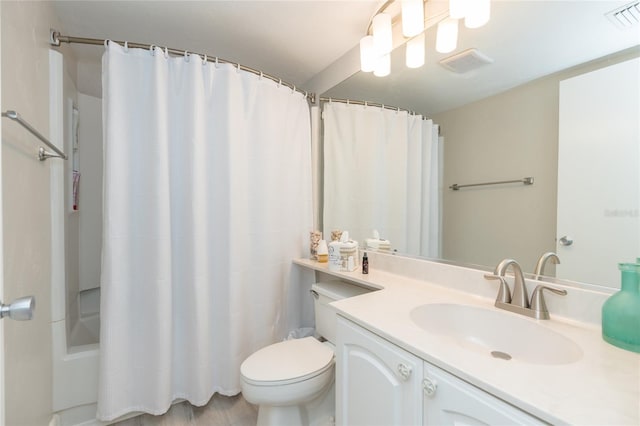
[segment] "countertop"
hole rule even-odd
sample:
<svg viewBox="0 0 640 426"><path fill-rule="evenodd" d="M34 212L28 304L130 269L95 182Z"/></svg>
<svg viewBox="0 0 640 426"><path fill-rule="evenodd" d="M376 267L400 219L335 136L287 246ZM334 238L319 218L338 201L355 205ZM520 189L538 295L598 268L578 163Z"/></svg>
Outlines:
<svg viewBox="0 0 640 426"><path fill-rule="evenodd" d="M423 359L549 423L584 425L640 425L640 354L620 349L602 341L600 328L586 323L555 318L550 320L538 321L502 310L505 314L527 319L564 335L579 345L583 352L583 357L574 363L555 365L539 365L519 361L515 358L508 361L497 359L481 353L463 349L453 339L429 333L418 327L410 318L409 313L415 307L429 303L453 303L495 309L493 300L433 283L370 268L369 275L363 275L359 270L352 272L329 272L327 265L308 259L296 259L293 264L331 275L376 290L372 292L332 303L341 315Z"/></svg>

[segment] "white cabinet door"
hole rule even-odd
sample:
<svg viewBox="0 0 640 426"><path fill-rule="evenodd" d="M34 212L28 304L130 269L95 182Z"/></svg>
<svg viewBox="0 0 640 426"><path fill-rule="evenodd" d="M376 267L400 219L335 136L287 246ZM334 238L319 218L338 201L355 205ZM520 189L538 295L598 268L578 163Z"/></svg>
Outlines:
<svg viewBox="0 0 640 426"><path fill-rule="evenodd" d="M342 317L338 317L336 344L337 359L336 364L336 413L338 425L353 426L364 425L368 426L383 425L422 425L422 415L421 386L423 361L389 342L367 331Z"/></svg>
<svg viewBox="0 0 640 426"><path fill-rule="evenodd" d="M545 424L538 419L452 375L430 364L425 362L424 367L424 378L423 382L424 392L424 425L452 426L501 425L532 425Z"/></svg>

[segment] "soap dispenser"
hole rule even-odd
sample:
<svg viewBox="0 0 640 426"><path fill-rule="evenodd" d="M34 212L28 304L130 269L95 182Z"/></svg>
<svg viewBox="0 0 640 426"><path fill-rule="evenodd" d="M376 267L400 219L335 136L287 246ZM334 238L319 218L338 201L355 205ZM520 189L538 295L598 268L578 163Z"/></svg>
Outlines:
<svg viewBox="0 0 640 426"><path fill-rule="evenodd" d="M621 290L607 299L602 308L602 336L604 340L613 345L627 350L640 353L640 263L620 263L618 266L621 272Z"/></svg>

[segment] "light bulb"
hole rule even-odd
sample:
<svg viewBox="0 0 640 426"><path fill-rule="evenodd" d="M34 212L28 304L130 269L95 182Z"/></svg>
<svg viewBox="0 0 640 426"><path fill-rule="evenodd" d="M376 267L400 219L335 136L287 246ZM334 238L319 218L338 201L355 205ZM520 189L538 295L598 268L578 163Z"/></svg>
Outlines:
<svg viewBox="0 0 640 426"><path fill-rule="evenodd" d="M391 52L392 48L392 34L391 15L384 13L380 13L374 17L372 22L373 34L373 44L376 51L377 55L383 55Z"/></svg>
<svg viewBox="0 0 640 426"><path fill-rule="evenodd" d="M402 21L403 35L406 37L412 37L419 34L424 31L424 5L423 0L402 0L401 4L402 8Z"/></svg>
<svg viewBox="0 0 640 426"><path fill-rule="evenodd" d="M456 49L457 45L458 29L458 20L456 19L448 18L439 22L437 28L436 51L442 53L449 53Z"/></svg>
<svg viewBox="0 0 640 426"><path fill-rule="evenodd" d="M425 37L424 33L422 33L407 42L406 47L406 66L409 68L418 68L424 65L425 61Z"/></svg>
<svg viewBox="0 0 640 426"><path fill-rule="evenodd" d="M361 71L364 72L372 72L374 69L376 61L376 55L373 44L373 36L364 36L360 41L360 49Z"/></svg>
<svg viewBox="0 0 640 426"><path fill-rule="evenodd" d="M373 72L375 76L380 77L384 77L390 75L390 54L386 54L378 57L377 59L375 68Z"/></svg>
<svg viewBox="0 0 640 426"><path fill-rule="evenodd" d="M490 0L475 0L469 2L468 5L469 7L465 19L465 26L471 29L478 28L484 25L489 21L490 17Z"/></svg>

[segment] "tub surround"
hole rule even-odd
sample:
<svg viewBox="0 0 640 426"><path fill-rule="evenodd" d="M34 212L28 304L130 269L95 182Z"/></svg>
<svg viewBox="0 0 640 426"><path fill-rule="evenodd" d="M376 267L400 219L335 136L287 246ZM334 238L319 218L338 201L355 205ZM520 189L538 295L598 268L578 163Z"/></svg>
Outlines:
<svg viewBox="0 0 640 426"><path fill-rule="evenodd" d="M353 272L330 272L326 265L307 259L296 259L294 264L349 281L365 287L380 290L333 303L341 315L404 349L550 424L640 424L640 355L614 347L601 339L600 318L601 306L611 293L606 289L556 284L549 285L567 290L567 296L545 295L551 319L538 321L527 318L570 339L579 345L583 352L582 358L572 363L556 365L537 365L514 359L507 361L464 349L451 338L428 333L417 326L410 318L409 313L415 307L430 303L452 303L492 309L498 289L498 281L486 281L483 276L486 271L409 258L404 258L372 252L369 256L370 268L368 276L358 270ZM538 282L527 279L529 295ZM506 315L523 316L500 310Z"/></svg>

